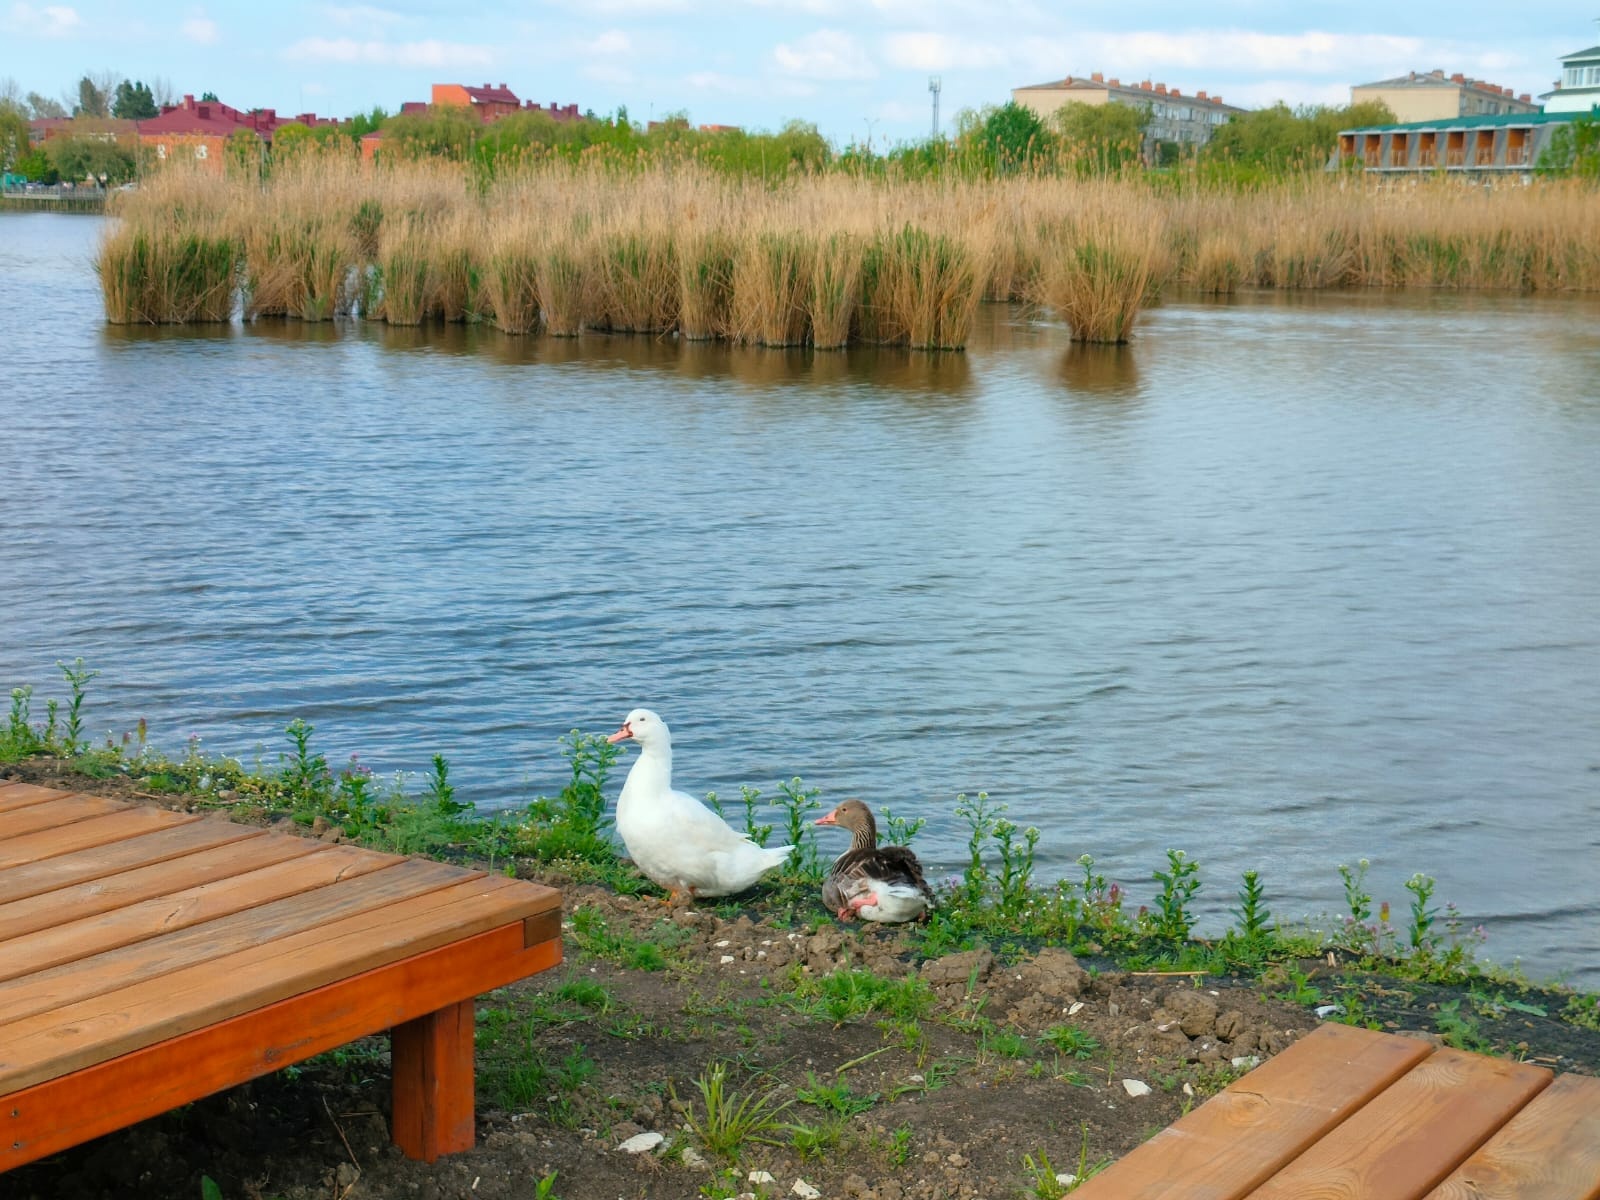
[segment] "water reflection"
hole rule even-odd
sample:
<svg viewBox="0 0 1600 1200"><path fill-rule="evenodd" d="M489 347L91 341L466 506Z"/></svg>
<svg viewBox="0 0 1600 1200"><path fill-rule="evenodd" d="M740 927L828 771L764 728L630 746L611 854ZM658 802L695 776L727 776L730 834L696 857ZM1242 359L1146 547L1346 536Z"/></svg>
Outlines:
<svg viewBox="0 0 1600 1200"><path fill-rule="evenodd" d="M1136 348L1131 345L1101 345L1070 343L1058 359L1058 375L1072 393L1083 396L1119 400L1139 399L1139 374Z"/></svg>

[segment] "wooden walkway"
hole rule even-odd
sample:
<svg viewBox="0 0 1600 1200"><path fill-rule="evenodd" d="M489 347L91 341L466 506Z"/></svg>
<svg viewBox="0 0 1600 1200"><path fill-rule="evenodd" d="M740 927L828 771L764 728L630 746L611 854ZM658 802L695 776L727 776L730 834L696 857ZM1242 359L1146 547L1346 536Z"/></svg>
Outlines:
<svg viewBox="0 0 1600 1200"><path fill-rule="evenodd" d="M1554 1075L1545 1068L1433 1046L1423 1041L1334 1024L1322 1026L1161 1132L1074 1192L1074 1200L1416 1200L1600 1200L1600 1078Z"/></svg>
<svg viewBox="0 0 1600 1200"><path fill-rule="evenodd" d="M433 862L329 844L228 821L23 784L0 784L0 1172L381 1030L392 1029L393 1138L408 1155L429 1160L473 1145L473 1000L477 995L560 962L560 894L548 887Z"/></svg>

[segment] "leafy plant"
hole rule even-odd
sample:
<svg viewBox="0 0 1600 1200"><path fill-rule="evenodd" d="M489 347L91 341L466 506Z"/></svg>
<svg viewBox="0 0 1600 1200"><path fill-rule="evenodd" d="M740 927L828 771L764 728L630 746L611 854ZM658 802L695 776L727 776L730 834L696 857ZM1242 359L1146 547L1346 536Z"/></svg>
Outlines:
<svg viewBox="0 0 1600 1200"><path fill-rule="evenodd" d="M1233 911L1239 922L1239 931L1243 938L1249 940L1258 939L1269 930L1272 915L1266 904L1264 891L1258 871L1245 869L1242 878L1242 885L1237 897L1239 907Z"/></svg>
<svg viewBox="0 0 1600 1200"><path fill-rule="evenodd" d="M879 1092L857 1097L844 1081L836 1081L830 1084L819 1081L813 1072L808 1072L808 1084L796 1090L796 1098L799 1102L824 1109L843 1117L848 1117L871 1109L879 1100Z"/></svg>
<svg viewBox="0 0 1600 1200"><path fill-rule="evenodd" d="M1161 884L1161 890L1156 899L1151 921L1151 927L1156 936L1178 942L1186 940L1195 921L1188 907L1199 888L1198 865L1181 850L1169 849L1167 853L1168 869L1153 871L1153 879Z"/></svg>
<svg viewBox="0 0 1600 1200"><path fill-rule="evenodd" d="M727 1064L718 1060L697 1078L696 1085L700 1100L698 1107L691 1103L684 1107L685 1120L707 1151L727 1159L735 1159L745 1143L753 1141L772 1141L771 1135L779 1126L778 1119L795 1101L781 1099L781 1087L774 1086L761 1093L738 1094L727 1087ZM675 1102L679 1099L669 1085L669 1093Z"/></svg>
<svg viewBox="0 0 1600 1200"><path fill-rule="evenodd" d="M1045 1030L1040 1038L1060 1053L1079 1059L1088 1059L1100 1047L1097 1039L1080 1027L1062 1024L1057 1024Z"/></svg>

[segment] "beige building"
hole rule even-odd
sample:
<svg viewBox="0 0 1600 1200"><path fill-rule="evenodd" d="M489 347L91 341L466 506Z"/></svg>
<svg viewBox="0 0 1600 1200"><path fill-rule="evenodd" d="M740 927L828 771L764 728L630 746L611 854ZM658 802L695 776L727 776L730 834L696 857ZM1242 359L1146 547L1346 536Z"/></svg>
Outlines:
<svg viewBox="0 0 1600 1200"><path fill-rule="evenodd" d="M1014 89L1012 100L1048 121L1067 103L1080 103L1098 106L1111 103L1150 107L1151 121L1146 133L1147 148L1153 150L1154 143L1170 143L1193 148L1208 142L1214 130L1245 110L1224 104L1221 97L1201 91L1186 95L1180 89L1147 80L1125 84L1115 78L1107 80L1098 71L1087 77L1075 77Z"/></svg>
<svg viewBox="0 0 1600 1200"><path fill-rule="evenodd" d="M1382 102L1393 112L1397 123L1444 120L1472 116L1537 113L1541 107L1527 94L1515 95L1511 89L1467 77L1460 73L1446 77L1440 69L1424 73L1413 72L1393 79L1353 86L1351 90L1351 103Z"/></svg>

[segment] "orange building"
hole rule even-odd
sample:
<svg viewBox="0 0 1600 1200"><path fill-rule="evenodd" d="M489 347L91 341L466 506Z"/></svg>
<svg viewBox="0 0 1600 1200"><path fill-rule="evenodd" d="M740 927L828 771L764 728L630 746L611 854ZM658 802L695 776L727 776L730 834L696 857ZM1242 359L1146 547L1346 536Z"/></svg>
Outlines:
<svg viewBox="0 0 1600 1200"><path fill-rule="evenodd" d="M480 87L449 83L432 85L431 103L436 106L467 107L473 109L484 123L488 123L517 112L521 103L516 95L503 83L493 87L486 82Z"/></svg>

